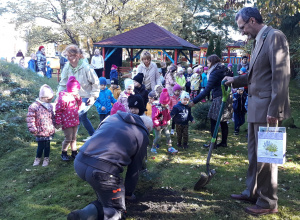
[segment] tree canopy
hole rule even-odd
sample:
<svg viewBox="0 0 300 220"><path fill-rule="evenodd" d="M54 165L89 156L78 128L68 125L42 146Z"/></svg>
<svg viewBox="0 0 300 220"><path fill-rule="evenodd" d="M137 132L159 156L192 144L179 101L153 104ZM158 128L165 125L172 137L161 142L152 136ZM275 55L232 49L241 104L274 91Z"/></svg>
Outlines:
<svg viewBox="0 0 300 220"><path fill-rule="evenodd" d="M178 0L83 0L25 0L17 2L8 2L0 11L13 13L16 19L11 22L15 23L17 29L27 29L26 40L33 46L48 42L70 44L68 43L80 44L90 49L93 43L101 40L124 32L148 23L154 22L186 40L196 44L201 44L208 41L211 35L218 36L222 36L229 41L229 26L235 28L234 15L236 9L243 5L229 5L227 0L186 0L184 1ZM37 20L43 21L43 23L37 22Z"/></svg>

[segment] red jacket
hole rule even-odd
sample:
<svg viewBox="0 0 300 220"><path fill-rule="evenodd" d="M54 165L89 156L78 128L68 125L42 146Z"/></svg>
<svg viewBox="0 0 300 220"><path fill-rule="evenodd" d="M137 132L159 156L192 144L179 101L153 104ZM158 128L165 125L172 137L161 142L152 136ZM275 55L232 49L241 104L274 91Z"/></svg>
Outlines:
<svg viewBox="0 0 300 220"><path fill-rule="evenodd" d="M63 130L67 128L72 127L79 125L79 117L78 110L82 103L82 98L78 95L74 95L65 91L61 91L59 94L59 98L57 103L56 106L55 120L57 125L62 125Z"/></svg>
<svg viewBox="0 0 300 220"><path fill-rule="evenodd" d="M164 108L159 104L157 105L153 105L152 108L152 117L153 125L154 127L163 126L167 125L168 121L171 119L170 112L168 108Z"/></svg>
<svg viewBox="0 0 300 220"><path fill-rule="evenodd" d="M176 96L175 95L174 93L171 97L170 95L170 101L169 106L170 112L173 108L173 106L175 106L180 100L180 95Z"/></svg>
<svg viewBox="0 0 300 220"><path fill-rule="evenodd" d="M54 117L53 108L51 104L50 103L48 108L47 108L41 103L37 101L35 102L29 106L26 120L29 131L36 136L41 137L47 137L52 136L55 132L54 122L55 123Z"/></svg>

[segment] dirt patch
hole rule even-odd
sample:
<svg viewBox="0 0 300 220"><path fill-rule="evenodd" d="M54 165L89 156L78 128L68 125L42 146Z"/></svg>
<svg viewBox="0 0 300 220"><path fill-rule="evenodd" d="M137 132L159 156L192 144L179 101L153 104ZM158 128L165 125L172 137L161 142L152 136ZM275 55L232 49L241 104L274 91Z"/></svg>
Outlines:
<svg viewBox="0 0 300 220"><path fill-rule="evenodd" d="M129 218L140 219L183 219L183 216L189 213L189 217L198 210L200 210L201 203L200 200L202 199L195 199L191 200L188 196L176 191L168 189L162 189L151 189L147 191L144 195L139 195L135 202L127 202L126 207L127 205L127 213Z"/></svg>

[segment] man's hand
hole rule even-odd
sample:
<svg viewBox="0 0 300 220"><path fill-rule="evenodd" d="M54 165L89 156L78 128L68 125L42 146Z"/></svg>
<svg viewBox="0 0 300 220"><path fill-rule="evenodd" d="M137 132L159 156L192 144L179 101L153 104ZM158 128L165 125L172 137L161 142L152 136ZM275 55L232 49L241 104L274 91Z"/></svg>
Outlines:
<svg viewBox="0 0 300 220"><path fill-rule="evenodd" d="M222 81L226 80L225 84L228 86L231 86L232 83L234 83L234 77L225 76Z"/></svg>
<svg viewBox="0 0 300 220"><path fill-rule="evenodd" d="M278 118L271 116L267 115L267 123L270 125L274 126L278 126Z"/></svg>
<svg viewBox="0 0 300 220"><path fill-rule="evenodd" d="M95 97L90 97L87 101L87 105L93 105L95 102Z"/></svg>

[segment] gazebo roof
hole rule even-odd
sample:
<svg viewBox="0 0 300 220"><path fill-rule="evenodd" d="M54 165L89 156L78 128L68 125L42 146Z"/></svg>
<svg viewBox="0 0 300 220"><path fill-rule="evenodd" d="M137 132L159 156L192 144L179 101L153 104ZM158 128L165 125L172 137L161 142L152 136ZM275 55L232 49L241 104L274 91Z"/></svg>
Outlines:
<svg viewBox="0 0 300 220"><path fill-rule="evenodd" d="M161 27L152 22L143 26L136 28L126 32L107 39L101 41L93 44L96 46L106 47L125 48L148 49L170 49L193 50L200 50L198 47L190 43Z"/></svg>

